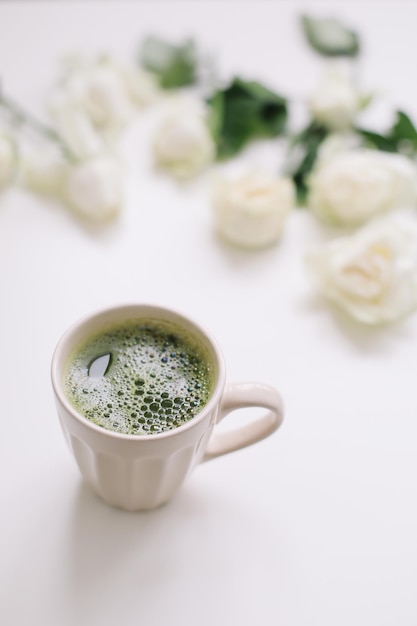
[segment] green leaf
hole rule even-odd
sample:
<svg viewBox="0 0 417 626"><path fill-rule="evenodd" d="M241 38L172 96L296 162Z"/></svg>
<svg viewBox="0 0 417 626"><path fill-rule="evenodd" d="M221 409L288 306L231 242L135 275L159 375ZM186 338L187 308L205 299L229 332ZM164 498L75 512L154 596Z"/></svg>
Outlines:
<svg viewBox="0 0 417 626"><path fill-rule="evenodd" d="M405 113L401 111L397 111L397 119L391 130L391 136L399 141L404 140L410 141L417 146L417 131L411 120Z"/></svg>
<svg viewBox="0 0 417 626"><path fill-rule="evenodd" d="M247 143L256 138L271 138L277 136L283 132L287 118L287 103L286 99L273 92L263 85L254 81L245 81L239 78L234 78L230 85L224 89L219 89L207 100L210 106L209 123L217 148L217 155L219 159L224 159L239 153Z"/></svg>
<svg viewBox="0 0 417 626"><path fill-rule="evenodd" d="M417 130L409 117L403 111L397 111L396 115L396 119L393 125L385 135L376 132L361 128L355 129L365 140L370 147L383 151L390 152L397 152L413 156L417 155Z"/></svg>
<svg viewBox="0 0 417 626"><path fill-rule="evenodd" d="M296 187L298 203L302 204L306 198L308 190L307 180L315 164L320 146L329 133L328 129L314 122L312 122L297 135L293 137L291 144L289 148L285 170L285 174L291 176Z"/></svg>
<svg viewBox="0 0 417 626"><path fill-rule="evenodd" d="M305 36L310 45L314 50L323 55L332 57L337 56L346 56L353 57L358 55L360 48L358 35L354 31L347 28L338 20L334 18L315 18L305 15L301 17L301 22Z"/></svg>
<svg viewBox="0 0 417 626"><path fill-rule="evenodd" d="M155 74L158 79L161 86L166 89L172 89L188 85L195 84L197 77L197 57L196 46L192 40L187 40L177 45L172 44L154 36L150 36L143 42L139 59L142 66L149 71Z"/></svg>
<svg viewBox="0 0 417 626"><path fill-rule="evenodd" d="M356 128L356 132L363 138L368 146L375 149L386 152L397 152L397 142L389 136L385 136L379 133L365 129L361 128Z"/></svg>

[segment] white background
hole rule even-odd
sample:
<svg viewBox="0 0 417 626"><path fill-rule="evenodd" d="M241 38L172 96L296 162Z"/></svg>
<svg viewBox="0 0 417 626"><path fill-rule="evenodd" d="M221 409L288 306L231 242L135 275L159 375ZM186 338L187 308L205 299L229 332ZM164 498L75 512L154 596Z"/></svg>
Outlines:
<svg viewBox="0 0 417 626"><path fill-rule="evenodd" d="M153 169L150 146L157 110L141 113L123 143L127 182L125 207L118 222L105 229L86 228L59 204L47 203L14 188L0 196L1 377L0 416L0 623L5 626L215 625L266 626L415 626L417 622L417 400L416 367L417 315L386 329L366 329L350 321L313 294L302 262L307 249L331 235L303 209L291 215L280 245L260 253L246 253L225 247L214 234L208 196L212 172L183 187ZM63 330L79 316L103 306L134 301L154 302L180 309L211 329L224 350L230 381L259 380L279 387L288 410L281 430L265 442L198 467L175 500L161 510L135 515L107 508L84 487L65 443L56 416L48 374L52 352ZM296 17L302 10L340 16L361 33L364 46L360 62L360 84L417 118L417 91L415 75L417 4L402 2L309 3L290 2L210 2L0 3L0 74L3 88L33 111L39 112L56 76L60 56L76 49L112 53L122 60L134 60L141 37L152 33L178 40L190 34L216 56L220 75L258 79L300 102L314 86L321 62L303 43ZM273 143L248 149L239 162L279 169L279 151ZM385 119L385 108L378 105L368 115L369 124Z"/></svg>

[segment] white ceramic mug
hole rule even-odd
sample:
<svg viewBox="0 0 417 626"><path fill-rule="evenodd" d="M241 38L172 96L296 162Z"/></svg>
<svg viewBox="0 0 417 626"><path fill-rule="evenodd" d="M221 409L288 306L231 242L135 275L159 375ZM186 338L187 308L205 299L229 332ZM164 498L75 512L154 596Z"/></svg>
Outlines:
<svg viewBox="0 0 417 626"><path fill-rule="evenodd" d="M52 361L52 383L59 416L65 437L86 482L108 504L128 510L142 510L155 508L171 499L181 485L188 473L199 463L250 445L272 434L281 424L283 417L283 406L281 396L275 388L260 383L242 383L226 385L224 359L216 342L207 331L191 320L169 309L151 305L133 304L107 309L85 317L72 325L61 338L55 350ZM157 434L143 435L125 435L102 428L81 415L70 403L64 392L64 373L69 357L77 346L91 335L112 324L141 318L165 320L178 324L197 339L207 350L214 367L215 379L213 391L209 400L199 413L186 423L171 430ZM233 430L215 433L214 426L233 410L246 407L263 407L269 410L250 423Z"/></svg>

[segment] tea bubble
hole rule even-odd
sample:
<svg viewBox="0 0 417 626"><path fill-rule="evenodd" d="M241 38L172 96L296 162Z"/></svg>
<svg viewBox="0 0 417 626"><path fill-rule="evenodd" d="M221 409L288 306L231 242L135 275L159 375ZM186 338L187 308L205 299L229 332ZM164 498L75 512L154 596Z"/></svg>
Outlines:
<svg viewBox="0 0 417 626"><path fill-rule="evenodd" d="M79 412L99 426L127 434L154 434L182 425L195 416L208 401L213 383L213 367L203 347L187 333L173 324L154 320L143 320L139 322L128 322L108 329L90 337L69 360L65 374L65 387L68 399ZM90 384L94 379L94 387Z"/></svg>

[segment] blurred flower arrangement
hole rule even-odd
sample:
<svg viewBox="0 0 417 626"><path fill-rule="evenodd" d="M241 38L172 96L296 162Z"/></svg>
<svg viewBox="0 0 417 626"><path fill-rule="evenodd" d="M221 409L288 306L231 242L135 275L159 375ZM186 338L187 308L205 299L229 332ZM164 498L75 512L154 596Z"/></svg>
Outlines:
<svg viewBox="0 0 417 626"><path fill-rule="evenodd" d="M211 67L191 39L176 45L151 36L142 43L138 63L128 66L107 55L91 59L78 55L66 58L47 107L48 123L40 121L2 90L0 94L0 191L14 185L58 200L83 219L97 223L113 219L123 208L124 172L118 153L118 143L139 110L165 98L168 102L159 119L151 148L155 165L178 180L190 179L216 163L234 158L253 140L278 138L287 148L281 171L275 175L255 170L236 177L216 179L209 197L213 210L213 223L220 237L230 244L248 249L260 249L278 243L288 215L297 205L308 208L319 221L347 231L307 256L307 266L319 291L361 323L378 324L393 321L417 308L417 226L415 220L405 222L393 209L415 207L417 199L417 130L407 114L397 110L392 126L382 134L358 125L359 113L372 104L372 96L360 91L354 72L360 49L359 36L336 19L302 16L300 23L307 43L323 60L323 77L304 104L309 122L294 133L289 127L290 100L258 82L234 77L224 85L215 79Z"/></svg>

